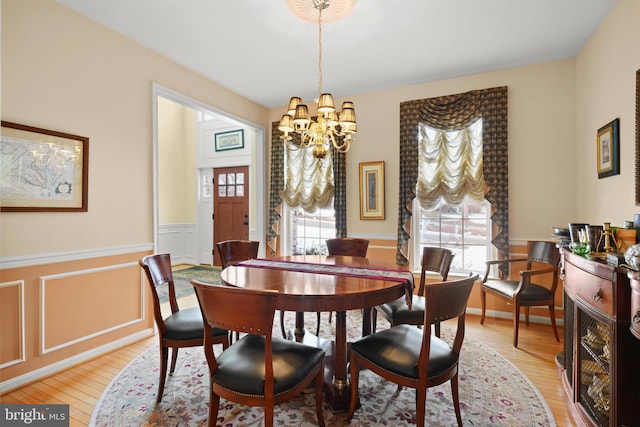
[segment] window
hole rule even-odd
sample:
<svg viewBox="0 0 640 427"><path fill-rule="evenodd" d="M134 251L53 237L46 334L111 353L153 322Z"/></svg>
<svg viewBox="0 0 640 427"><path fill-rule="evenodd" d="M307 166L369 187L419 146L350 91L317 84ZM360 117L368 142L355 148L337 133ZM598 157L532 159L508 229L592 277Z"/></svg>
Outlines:
<svg viewBox="0 0 640 427"><path fill-rule="evenodd" d="M490 204L485 200L478 202L466 197L461 205L453 206L445 202L441 203L435 210L427 210L420 207L416 200L414 211L419 213L414 216L416 224L415 229L419 231L416 235L416 253L414 258L417 262L416 270L419 266L423 246L432 246L450 249L455 255L452 262L451 272L483 272L485 268L485 260L493 258L490 242L491 229L490 220Z"/></svg>
<svg viewBox="0 0 640 427"><path fill-rule="evenodd" d="M286 220L284 224L285 228L283 232L284 253L294 255L315 255L319 254L323 255L327 255L325 240L336 236L334 208L319 208L310 213L299 207L293 208L285 205L284 211Z"/></svg>
<svg viewBox="0 0 640 427"><path fill-rule="evenodd" d="M451 249L454 255L451 272L485 271L485 261L491 257L491 237L490 204L483 198L487 188L482 175L482 120L478 119L462 130L440 130L420 123L419 142L419 169L414 206L414 229L419 231L414 246L416 251L413 258L418 265L424 245Z"/></svg>
<svg viewBox="0 0 640 427"><path fill-rule="evenodd" d="M331 152L321 161L313 156L313 147L301 148L294 148L286 147L285 152L285 190L282 194L283 205L282 214L283 223L281 252L286 255L321 254L327 254L325 240L336 236L336 227L335 214L333 206L334 190L334 178Z"/></svg>

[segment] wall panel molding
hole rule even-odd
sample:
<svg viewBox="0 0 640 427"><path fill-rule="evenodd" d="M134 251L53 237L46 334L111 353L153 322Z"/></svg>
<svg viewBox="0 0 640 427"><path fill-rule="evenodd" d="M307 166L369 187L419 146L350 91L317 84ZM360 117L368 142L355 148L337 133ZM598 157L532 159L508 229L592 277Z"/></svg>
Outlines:
<svg viewBox="0 0 640 427"><path fill-rule="evenodd" d="M12 287L17 287L18 297L16 312L16 318L12 320L12 324L17 324L18 326L17 331L10 331L14 336L7 336L7 331L3 331L2 337L0 340L0 346L6 346L12 343L4 341L8 339L13 341L18 344L19 354L17 358L0 363L0 369L20 363L25 361L26 348L25 345L25 309L24 286L24 280L18 280L4 283L0 283L0 290Z"/></svg>
<svg viewBox="0 0 640 427"><path fill-rule="evenodd" d="M145 287L144 278L141 273L138 285L140 296L139 316L104 329L96 330L88 334L48 347L46 334L48 330L47 321L60 316L55 313L48 313L46 309L47 303L47 285L57 280L62 279L80 276L89 276L95 273L101 273L134 267L137 269L139 266L137 262L126 263L76 271L69 271L64 273L40 277L40 348L41 354L45 354L106 334L143 321L145 318Z"/></svg>
<svg viewBox="0 0 640 427"><path fill-rule="evenodd" d="M0 270L15 268L30 267L63 262L80 260L126 254L153 250L153 243L147 243L143 244L103 248L98 248L47 254L33 254L21 256L7 257L0 258Z"/></svg>

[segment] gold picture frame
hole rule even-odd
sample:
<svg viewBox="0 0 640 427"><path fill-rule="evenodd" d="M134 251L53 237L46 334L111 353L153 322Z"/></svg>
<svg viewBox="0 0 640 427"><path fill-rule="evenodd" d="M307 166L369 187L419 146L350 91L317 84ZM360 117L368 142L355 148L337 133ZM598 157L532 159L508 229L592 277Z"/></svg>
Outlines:
<svg viewBox="0 0 640 427"><path fill-rule="evenodd" d="M376 162L365 162L359 163L360 177L360 220L385 220L385 214L384 161L378 161Z"/></svg>
<svg viewBox="0 0 640 427"><path fill-rule="evenodd" d="M89 138L15 123L1 121L1 143L0 161L2 165L0 169L0 212L88 212L88 160Z"/></svg>
<svg viewBox="0 0 640 427"><path fill-rule="evenodd" d="M614 175L620 174L619 135L619 119L617 118L597 130L597 168L598 178L602 178Z"/></svg>

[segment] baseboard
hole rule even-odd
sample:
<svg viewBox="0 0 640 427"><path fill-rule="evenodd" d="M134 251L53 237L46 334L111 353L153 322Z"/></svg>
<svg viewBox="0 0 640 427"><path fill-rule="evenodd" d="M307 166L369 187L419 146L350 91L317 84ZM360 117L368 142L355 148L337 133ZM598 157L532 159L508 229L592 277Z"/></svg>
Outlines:
<svg viewBox="0 0 640 427"><path fill-rule="evenodd" d="M37 381L74 366L103 355L153 335L156 332L151 328L139 332L88 351L32 371L22 375L0 383L0 395L33 382Z"/></svg>
<svg viewBox="0 0 640 427"><path fill-rule="evenodd" d="M513 318L512 312L507 312L490 310L486 310L486 316L491 317L510 320ZM540 324L551 325L550 317L546 316L529 316L530 323L535 323ZM467 308L466 313L481 316L482 310L478 308ZM556 322L557 326L564 326L563 317L557 317ZM525 321L525 315L521 313L520 318L521 321Z"/></svg>

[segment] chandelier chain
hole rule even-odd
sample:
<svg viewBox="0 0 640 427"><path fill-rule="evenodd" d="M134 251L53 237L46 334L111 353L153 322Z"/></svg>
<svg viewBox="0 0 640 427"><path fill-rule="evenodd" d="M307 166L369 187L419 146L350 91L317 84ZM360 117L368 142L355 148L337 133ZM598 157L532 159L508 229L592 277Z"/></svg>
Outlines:
<svg viewBox="0 0 640 427"><path fill-rule="evenodd" d="M322 68L322 13L323 8L319 8L319 15L318 22L319 22L318 29L319 27L318 34L318 38L319 42L318 44L319 54L318 65L319 73L318 94L319 98L322 93L322 85L323 81Z"/></svg>

